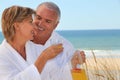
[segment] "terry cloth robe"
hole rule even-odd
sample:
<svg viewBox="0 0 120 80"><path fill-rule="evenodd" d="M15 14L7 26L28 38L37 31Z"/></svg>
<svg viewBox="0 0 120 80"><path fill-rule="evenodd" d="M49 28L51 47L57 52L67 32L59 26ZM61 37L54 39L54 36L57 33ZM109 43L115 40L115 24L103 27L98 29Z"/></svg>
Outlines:
<svg viewBox="0 0 120 80"><path fill-rule="evenodd" d="M71 74L68 63L67 63L72 55L74 53L70 52L73 51L69 44L68 45L66 41L67 46L66 44L67 47L66 48L64 44L64 52L63 52L55 58L48 61L45 66L43 70L40 75L37 69L34 65L34 63L37 58L44 49L50 45L51 41L52 40L55 40L53 39L52 39L51 38L49 43L49 39L45 46L39 45L38 44L36 48L36 44L31 43L33 42L28 41L29 44L26 45L26 54L27 58L26 61L20 56L18 52L9 45L6 41L5 39L0 46L0 80L72 80ZM54 39L57 40L58 39L58 40L62 39L60 36L60 38ZM65 53L68 49L69 51L69 53ZM65 43L63 39L62 43ZM58 35L54 36L57 37L57 36ZM51 42L53 43L55 41ZM39 48L40 47L42 48Z"/></svg>
<svg viewBox="0 0 120 80"><path fill-rule="evenodd" d="M27 60L25 60L21 57L17 51L8 44L6 40L4 40L0 46L0 80L41 80L41 76L38 71L36 67L34 66L34 62L36 58L37 57L35 53L33 53L34 51L32 52L28 50L27 50L26 54L27 56Z"/></svg>
<svg viewBox="0 0 120 80"><path fill-rule="evenodd" d="M72 80L70 69L70 65L69 67L68 62L70 62L71 58L72 57L75 50L74 49L71 43L55 32L53 32L52 35L46 43L45 45L36 44L30 41L27 43L27 47L28 47L32 50L37 52L34 52L38 54L38 57L42 52L44 50L48 47L53 44L62 43L64 48L64 51L58 55L58 56L53 59L49 60L45 66L41 74L41 80Z"/></svg>

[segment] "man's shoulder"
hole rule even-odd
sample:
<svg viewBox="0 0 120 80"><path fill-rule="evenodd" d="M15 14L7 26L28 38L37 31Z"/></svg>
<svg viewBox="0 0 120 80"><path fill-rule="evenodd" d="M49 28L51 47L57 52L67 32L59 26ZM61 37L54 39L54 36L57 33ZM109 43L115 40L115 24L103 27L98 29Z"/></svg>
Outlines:
<svg viewBox="0 0 120 80"><path fill-rule="evenodd" d="M53 32L51 37L53 38L64 39L65 39L63 36L58 33L58 32L55 31Z"/></svg>
<svg viewBox="0 0 120 80"><path fill-rule="evenodd" d="M52 34L52 38L51 36L52 40L57 40L65 44L71 45L72 47L72 43L67 39L58 33L59 32L54 31Z"/></svg>
<svg viewBox="0 0 120 80"><path fill-rule="evenodd" d="M58 32L54 31L53 30L52 36L55 36L60 37L61 36Z"/></svg>

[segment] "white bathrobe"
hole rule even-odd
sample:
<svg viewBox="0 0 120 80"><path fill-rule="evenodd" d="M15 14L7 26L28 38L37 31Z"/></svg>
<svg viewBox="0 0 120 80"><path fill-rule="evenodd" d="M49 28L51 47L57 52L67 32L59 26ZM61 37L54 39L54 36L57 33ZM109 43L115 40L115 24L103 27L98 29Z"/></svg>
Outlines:
<svg viewBox="0 0 120 80"><path fill-rule="evenodd" d="M35 60L36 56L34 56L34 55L31 51L30 53L26 52L27 54L27 59L26 61L20 56L18 52L9 45L6 41L5 39L0 46L0 80L41 80L41 77L36 67L33 65Z"/></svg>
<svg viewBox="0 0 120 80"><path fill-rule="evenodd" d="M44 46L42 45L35 44L30 41L27 42L26 46L26 50L27 60L25 61L19 54L16 50L15 50L4 40L0 47L0 80L72 80L70 69L70 66L68 65L68 61L70 61L72 54L73 56L74 49L70 43L62 37L61 37L56 33L54 32L50 39L47 42ZM58 42L58 41L63 43L64 51L56 57L55 58L48 61L40 74L37 69L34 65L34 63L37 58L41 53L42 51L52 44L55 44L52 42Z"/></svg>

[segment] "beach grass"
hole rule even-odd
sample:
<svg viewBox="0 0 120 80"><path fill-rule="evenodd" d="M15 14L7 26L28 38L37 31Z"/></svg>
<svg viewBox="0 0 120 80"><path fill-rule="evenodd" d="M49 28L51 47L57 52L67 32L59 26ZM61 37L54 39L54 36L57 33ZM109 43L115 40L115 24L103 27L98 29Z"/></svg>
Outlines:
<svg viewBox="0 0 120 80"><path fill-rule="evenodd" d="M91 56L86 59L86 63L83 64L83 67L85 70L88 80L120 80L120 58L118 57L111 57L113 56L106 57L104 56L100 57L96 56L94 51L92 49L91 52Z"/></svg>

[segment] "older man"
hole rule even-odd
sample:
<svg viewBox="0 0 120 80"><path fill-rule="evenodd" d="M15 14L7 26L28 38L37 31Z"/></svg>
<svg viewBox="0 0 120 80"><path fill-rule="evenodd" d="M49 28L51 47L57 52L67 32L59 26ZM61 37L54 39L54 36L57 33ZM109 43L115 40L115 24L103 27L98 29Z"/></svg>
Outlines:
<svg viewBox="0 0 120 80"><path fill-rule="evenodd" d="M55 4L51 2L44 2L42 3L37 7L35 17L34 15L34 19L33 21L36 25L37 26L36 31L37 32L35 36L34 37L34 38L33 42L29 42L28 46L32 46L30 48L35 51L36 51L36 52L39 56L41 52L51 45L55 44L62 43L64 48L63 52L56 57L48 61L43 69L41 73L41 79L44 80L70 80L72 79L70 70L70 66L68 64L69 61L71 61L73 69L74 68L76 68L76 65L85 62L85 55L83 51L78 53L78 54L77 54L74 48L70 42L64 38L54 31L58 24L60 19L61 14L60 11L59 7ZM81 55L82 59L82 61L81 62L78 58L78 55L80 55Z"/></svg>

